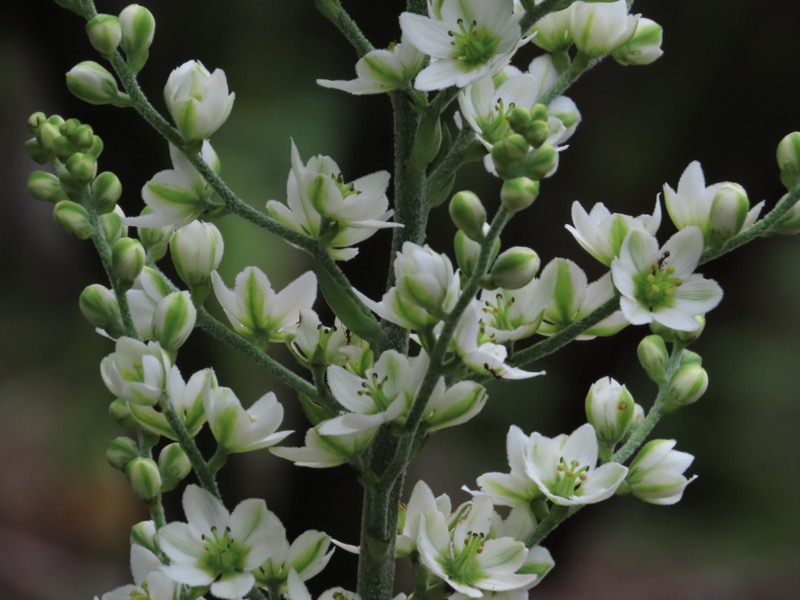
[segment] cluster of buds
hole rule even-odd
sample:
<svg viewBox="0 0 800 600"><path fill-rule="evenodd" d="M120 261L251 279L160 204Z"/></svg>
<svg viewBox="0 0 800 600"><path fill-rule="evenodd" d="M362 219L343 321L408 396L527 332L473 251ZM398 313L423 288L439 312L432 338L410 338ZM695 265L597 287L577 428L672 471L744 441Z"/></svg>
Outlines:
<svg viewBox="0 0 800 600"><path fill-rule="evenodd" d="M492 147L491 156L497 174L506 181L522 178L538 182L554 171L558 163L558 150L548 140L551 136L547 107L542 104L536 104L529 109L519 106L511 110L507 117L511 132L503 139L496 142ZM538 187L528 184L530 201L524 202L503 202L509 210L518 211L531 203L538 193Z"/></svg>

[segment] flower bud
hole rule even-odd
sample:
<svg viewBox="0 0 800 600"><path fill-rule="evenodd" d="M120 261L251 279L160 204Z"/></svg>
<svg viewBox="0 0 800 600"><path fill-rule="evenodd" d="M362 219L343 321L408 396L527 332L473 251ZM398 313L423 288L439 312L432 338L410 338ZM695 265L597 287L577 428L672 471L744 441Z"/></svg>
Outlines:
<svg viewBox="0 0 800 600"><path fill-rule="evenodd" d="M588 57L595 57L606 54L627 42L635 33L637 17L628 17L628 5L625 0L618 0L614 2L592 3L582 2L576 3L569 8L570 14L570 33L575 44L579 51Z"/></svg>
<svg viewBox="0 0 800 600"><path fill-rule="evenodd" d="M116 16L105 14L98 14L86 24L86 31L90 42L95 49L102 55L106 56L115 52L120 43L122 36L122 32L119 20Z"/></svg>
<svg viewBox="0 0 800 600"><path fill-rule="evenodd" d="M219 265L223 256L224 246L223 238L217 227L210 223L194 221L176 230L170 240L170 249L174 265L181 279L190 287L197 286L208 281L210 275Z"/></svg>
<svg viewBox="0 0 800 600"><path fill-rule="evenodd" d="M494 263L489 274L493 287L513 290L521 288L528 284L534 278L540 267L540 260L538 254L532 249L525 247L512 247L500 254Z"/></svg>
<svg viewBox="0 0 800 600"><path fill-rule="evenodd" d="M155 20L151 12L144 7L137 4L132 4L123 9L119 16L119 20L121 27L121 44L127 58L129 67L137 73L142 69L149 56L149 48L153 40L155 28Z"/></svg>
<svg viewBox="0 0 800 600"><path fill-rule="evenodd" d="M81 239L87 239L91 237L92 233L92 227L86 210L80 205L69 200L62 200L55 205L53 215L56 222L61 228Z"/></svg>
<svg viewBox="0 0 800 600"><path fill-rule="evenodd" d="M113 172L107 171L99 174L94 180L91 185L92 201L95 208L99 214L104 214L113 210L122 194L122 187L119 179Z"/></svg>
<svg viewBox="0 0 800 600"><path fill-rule="evenodd" d="M463 231L459 230L455 235L454 246L457 263L460 269L467 277L471 276L480 253L481 248L481 244L470 239L466 235ZM499 251L499 243L497 247Z"/></svg>
<svg viewBox="0 0 800 600"><path fill-rule="evenodd" d="M600 443L610 449L620 442L629 431L635 410L635 403L632 396L624 385L620 385L617 381L610 377L605 377L592 384L585 401L585 409L588 421L594 428Z"/></svg>
<svg viewBox="0 0 800 600"><path fill-rule="evenodd" d="M52 151L45 149L35 137L29 139L24 142L24 147L26 152L33 160L39 164L47 164L52 158Z"/></svg>
<svg viewBox="0 0 800 600"><path fill-rule="evenodd" d="M138 457L128 463L125 469L126 475L131 486L134 492L138 497L146 502L153 500L161 493L161 478L158 466L152 459Z"/></svg>
<svg viewBox="0 0 800 600"><path fill-rule="evenodd" d="M570 10L567 9L550 13L536 22L530 31L535 34L531 41L544 50L549 53L564 51L568 49L572 43L572 37L570 31Z"/></svg>
<svg viewBox="0 0 800 600"><path fill-rule="evenodd" d="M88 124L81 124L66 136L68 139L78 151L84 151L91 154L89 151L94 147L94 135L92 127Z"/></svg>
<svg viewBox="0 0 800 600"><path fill-rule="evenodd" d="M108 411L110 417L115 423L121 427L129 429L140 429L140 426L131 413L127 402L121 399L116 399L110 403Z"/></svg>
<svg viewBox="0 0 800 600"><path fill-rule="evenodd" d="M192 470L191 464L187 456L178 443L171 443L163 448L159 454L158 462L162 485L161 490L165 492L174 489Z"/></svg>
<svg viewBox="0 0 800 600"><path fill-rule="evenodd" d="M111 466L123 471L130 462L139 456L138 446L134 440L128 437L121 436L112 440L108 445L106 451L106 457Z"/></svg>
<svg viewBox="0 0 800 600"><path fill-rule="evenodd" d="M66 160L65 167L69 174L73 182L81 184L87 184L93 181L97 172L97 162L95 158L89 154L85 153L74 153Z"/></svg>
<svg viewBox="0 0 800 600"><path fill-rule="evenodd" d="M111 256L111 268L114 275L124 282L128 283L132 283L141 272L144 266L146 257L146 253L143 246L138 240L127 237L122 237L113 244Z"/></svg>
<svg viewBox="0 0 800 600"><path fill-rule="evenodd" d="M131 529L130 538L131 545L135 544L143 547L149 550L156 555L160 550L157 540L157 531L154 522L151 520L136 523Z"/></svg>
<svg viewBox="0 0 800 600"><path fill-rule="evenodd" d="M705 392L708 386L708 376L706 371L700 366L696 364L688 364L679 367L669 384L667 396L664 402L663 409L664 413L672 412L682 407L696 402Z"/></svg>
<svg viewBox="0 0 800 600"><path fill-rule="evenodd" d="M128 227L124 223L124 214L119 206L116 206L114 210L108 213L100 215L98 220L101 228L108 243L112 246L119 239L126 236L128 232Z"/></svg>
<svg viewBox="0 0 800 600"><path fill-rule="evenodd" d="M45 114L41 111L37 111L29 116L27 123L28 129L30 133L35 135L37 130L42 124L46 122L47 118Z"/></svg>
<svg viewBox="0 0 800 600"><path fill-rule="evenodd" d="M172 71L165 86L164 95L167 107L181 134L189 141L199 141L209 138L227 119L231 111L235 95L229 92L225 73L219 69L210 74L202 64L196 61L189 61Z"/></svg>
<svg viewBox="0 0 800 600"><path fill-rule="evenodd" d="M650 19L640 17L633 36L625 43L612 52L613 58L622 65L647 65L652 63L664 54L661 48L663 36L663 31L661 26Z"/></svg>
<svg viewBox="0 0 800 600"><path fill-rule="evenodd" d="M469 191L461 191L454 195L450 202L449 211L451 218L458 229L464 232L466 236L479 243L484 237L484 226L486 223L486 211L477 195Z"/></svg>
<svg viewBox="0 0 800 600"><path fill-rule="evenodd" d="M674 330L654 321L650 324L650 328L653 333L661 336L666 341L672 343L678 342L687 345L698 339L704 330L706 323L705 315L697 315L693 318L698 324L698 328L692 331Z"/></svg>
<svg viewBox="0 0 800 600"><path fill-rule="evenodd" d="M531 122L531 112L522 106L515 106L507 113L506 117L511 128L515 133L522 134Z"/></svg>
<svg viewBox="0 0 800 600"><path fill-rule="evenodd" d="M526 140L532 147L537 148L544 144L550 135L550 129L546 120L535 120L530 122L522 133Z"/></svg>
<svg viewBox="0 0 800 600"><path fill-rule="evenodd" d="M518 212L530 206L538 196L539 192L539 182L525 177L519 177L505 181L504 182L501 189L500 196L502 205L508 210L512 212Z"/></svg>
<svg viewBox="0 0 800 600"><path fill-rule="evenodd" d="M727 183L716 192L712 201L709 219L709 244L713 247L719 247L732 237L740 232L745 222L750 206L746 191L739 184Z"/></svg>
<svg viewBox="0 0 800 600"><path fill-rule="evenodd" d="M778 166L780 170L780 178L783 185L791 192L800 185L800 132L792 132L783 138L778 145L776 155Z"/></svg>
<svg viewBox="0 0 800 600"><path fill-rule="evenodd" d="M173 230L173 226L157 227L144 227L140 226L138 229L138 236L147 251L148 257L150 261L155 262L163 258L166 254L168 246ZM145 207L141 214L143 215L152 213L151 207Z"/></svg>
<svg viewBox="0 0 800 600"><path fill-rule="evenodd" d="M54 144L56 139L62 136L60 129L60 125L64 122L60 116L54 115L47 119L47 121L40 125L35 133L35 137L43 149L50 152L54 152Z"/></svg>
<svg viewBox="0 0 800 600"><path fill-rule="evenodd" d="M640 363L650 379L660 384L665 379L665 371L669 356L664 339L661 336L653 334L645 337L639 344L637 349L637 353Z"/></svg>
<svg viewBox="0 0 800 600"><path fill-rule="evenodd" d="M130 104L130 98L119 90L117 82L113 75L106 69L94 61L83 61L71 69L66 75L67 88L77 97L90 104L97 105L111 104L117 106L123 107Z"/></svg>
<svg viewBox="0 0 800 600"><path fill-rule="evenodd" d="M630 465L628 474L622 488L644 501L659 505L673 505L681 499L684 489L695 477L687 479L683 474L695 458L690 454L674 450L675 440L658 440L650 441L642 447Z"/></svg>
<svg viewBox="0 0 800 600"><path fill-rule="evenodd" d="M447 255L435 253L428 245L423 247L406 241L395 259L396 288L399 294L411 304L424 309L435 316L439 315L450 310L458 295L459 279L455 273Z"/></svg>
<svg viewBox="0 0 800 600"><path fill-rule="evenodd" d="M551 144L546 143L529 154L525 162L524 171L525 176L534 180L540 180L550 175L557 166L558 162L558 152Z"/></svg>
<svg viewBox="0 0 800 600"><path fill-rule="evenodd" d="M684 350L680 358L680 366L692 364L699 366L703 365L702 364L702 359L701 355L695 352L688 350Z"/></svg>
<svg viewBox="0 0 800 600"><path fill-rule="evenodd" d="M172 292L163 298L158 304L153 316L153 337L166 351L176 351L182 346L194 328L197 314L195 307L188 292Z"/></svg>
<svg viewBox="0 0 800 600"><path fill-rule="evenodd" d="M34 198L47 202L57 203L63 200L67 200L67 196L62 188L58 179L55 175L41 170L35 170L29 175L27 183L29 191Z"/></svg>
<svg viewBox="0 0 800 600"><path fill-rule="evenodd" d="M493 145L491 155L497 172L502 176L507 173L513 172L517 166L528 154L530 148L528 143L522 135L513 133Z"/></svg>
<svg viewBox="0 0 800 600"><path fill-rule="evenodd" d="M86 287L80 295L79 300L79 309L86 320L96 328L104 330L113 337L121 335L123 331L123 327L118 303L114 292L100 284L93 284Z"/></svg>

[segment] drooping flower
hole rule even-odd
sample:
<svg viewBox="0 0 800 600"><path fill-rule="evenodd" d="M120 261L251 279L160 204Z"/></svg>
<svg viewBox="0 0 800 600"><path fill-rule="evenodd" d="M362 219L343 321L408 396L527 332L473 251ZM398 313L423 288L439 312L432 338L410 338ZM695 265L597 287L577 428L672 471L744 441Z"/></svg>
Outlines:
<svg viewBox="0 0 800 600"><path fill-rule="evenodd" d="M494 75L506 65L519 47L528 40L521 36L519 22L524 13L514 11L513 0L498 0L490 3L480 0L428 0L428 17L407 12L401 14L400 23L404 36L422 52L432 57L430 65L421 71L415 81L415 88L424 91L442 89L452 86L462 87L481 78Z"/></svg>
<svg viewBox="0 0 800 600"><path fill-rule="evenodd" d="M286 341L294 332L298 323L300 311L311 307L316 297L317 279L313 272L307 272L296 279L279 292L274 291L267 276L257 267L252 266L246 268L236 276L234 289L228 289L216 271L211 274L211 280L216 297L223 308L234 329L239 333L263 343L271 341Z"/></svg>
<svg viewBox="0 0 800 600"><path fill-rule="evenodd" d="M638 229L631 230L625 239L618 257L613 260L611 267L614 284L621 294L620 305L625 318L632 324L637 325L655 322L679 331L694 331L700 326L694 317L711 311L722 300L722 290L716 282L693 273L703 250L703 238L699 228L693 226L679 230L660 250L655 238L646 231Z"/></svg>
<svg viewBox="0 0 800 600"><path fill-rule="evenodd" d="M178 129L187 140L196 141L207 139L226 121L232 109L235 94L229 92L225 72L217 68L212 74L198 61L190 60L172 71L167 81L164 91L164 96L167 107Z"/></svg>
<svg viewBox="0 0 800 600"><path fill-rule="evenodd" d="M162 567L162 571L174 581L192 586L210 586L210 591L214 596L228 600L241 598L251 590L256 581L253 573L269 556L271 547L282 539L284 530L278 518L268 510L264 501L259 499L244 500L230 513L219 500L210 493L195 485L188 485L183 495L183 507L188 523L172 522L158 530L158 540L160 547L170 560L170 565Z"/></svg>
<svg viewBox="0 0 800 600"><path fill-rule="evenodd" d="M641 228L654 236L661 224L661 212L660 203L657 199L653 214L634 217L618 213L610 213L603 203L596 203L588 214L577 201L572 203L572 215L573 225L565 226L582 248L603 264L609 266L614 258L619 255L619 251L628 232L633 228Z"/></svg>
<svg viewBox="0 0 800 600"><path fill-rule="evenodd" d="M177 228L186 225L199 217L207 211L217 208L211 200L212 189L183 153L170 143L169 150L174 169L161 171L146 183L142 189L142 198L151 212L135 217L128 217L123 220L126 224L138 227L159 228L169 226ZM200 157L217 174L220 169L220 162L216 154L208 141L204 141L201 148Z"/></svg>
<svg viewBox="0 0 800 600"><path fill-rule="evenodd" d="M387 49L378 49L370 51L357 61L356 68L357 78L350 81L318 79L317 84L323 87L341 90L356 95L376 94L388 92L405 86L409 83L425 64L426 55L421 52L403 36L400 43L392 45Z"/></svg>
<svg viewBox="0 0 800 600"><path fill-rule="evenodd" d="M631 463L629 473L620 491L629 491L640 499L653 504L662 505L669 505L677 503L681 499L684 490L697 476L692 477L687 479L683 474L695 458L690 454L673 449L676 443L674 440L652 440L643 446Z"/></svg>
<svg viewBox="0 0 800 600"><path fill-rule="evenodd" d="M388 172L381 171L364 176L349 183L345 181L338 166L329 156L313 156L304 166L294 142L292 142L291 160L292 164L287 183L287 205L271 199L267 204L267 210L273 218L300 234L319 240L328 250L329 254L336 260L349 260L357 254L357 249L350 247L370 237L380 228L396 227L401 225L387 222L394 212L388 209L389 204L386 192L390 177Z"/></svg>

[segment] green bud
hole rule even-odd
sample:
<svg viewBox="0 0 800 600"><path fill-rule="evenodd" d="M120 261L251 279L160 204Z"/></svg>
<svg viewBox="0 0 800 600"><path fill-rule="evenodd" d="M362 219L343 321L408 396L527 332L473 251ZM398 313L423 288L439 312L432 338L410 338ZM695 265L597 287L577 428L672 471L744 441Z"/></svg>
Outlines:
<svg viewBox="0 0 800 600"><path fill-rule="evenodd" d="M137 4L132 4L123 9L119 16L119 20L121 27L121 45L128 60L128 64L133 71L138 73L143 67L149 57L149 48L153 41L155 29L155 20L151 12L144 7Z"/></svg>
<svg viewBox="0 0 800 600"><path fill-rule="evenodd" d="M614 378L606 377L599 380L592 385L585 400L585 409L588 421L594 428L600 443L610 449L623 439L629 430L634 416L635 408L635 401L625 385L620 385Z"/></svg>
<svg viewBox="0 0 800 600"><path fill-rule="evenodd" d="M514 133L494 144L491 152L494 163L498 172L504 171L513 170L519 162L527 156L530 148L528 143L522 135Z"/></svg>
<svg viewBox="0 0 800 600"><path fill-rule="evenodd" d="M79 307L82 314L89 323L96 328L104 330L115 338L123 333L123 328L119 306L114 292L100 284L93 284L86 287L79 296Z"/></svg>
<svg viewBox="0 0 800 600"><path fill-rule="evenodd" d="M71 69L66 75L67 88L77 97L90 104L97 105L111 104L122 107L130 105L130 98L119 90L117 82L113 75L104 67L93 61L83 61Z"/></svg>
<svg viewBox="0 0 800 600"><path fill-rule="evenodd" d="M161 490L161 478L158 466L153 459L138 457L128 463L125 469L126 476L134 492L138 497L146 502L153 500L158 496Z"/></svg>
<svg viewBox="0 0 800 600"><path fill-rule="evenodd" d="M684 406L694 403L705 393L709 382L707 372L700 366L696 364L688 364L679 367L669 384L667 395L662 408L665 413L672 412Z"/></svg>
<svg viewBox="0 0 800 600"><path fill-rule="evenodd" d="M201 285L208 281L212 272L217 268L223 256L224 246L223 238L217 227L213 224L200 221L194 221L176 230L170 240L170 249L174 265L181 279L190 287Z"/></svg>
<svg viewBox="0 0 800 600"><path fill-rule="evenodd" d="M52 147L53 151L60 160L64 161L78 151L75 145L66 136L62 135L52 140Z"/></svg>
<svg viewBox="0 0 800 600"><path fill-rule="evenodd" d="M97 162L95 158L89 154L85 153L75 153L66 160L65 167L74 182L84 184L91 183L94 179L97 173Z"/></svg>
<svg viewBox="0 0 800 600"><path fill-rule="evenodd" d="M647 18L640 18L638 22L633 36L623 45L613 50L612 55L617 62L624 65L648 65L658 59L663 53L661 49L663 34L662 26Z"/></svg>
<svg viewBox="0 0 800 600"><path fill-rule="evenodd" d="M674 330L654 321L650 323L650 328L653 333L661 336L666 341L672 343L679 342L685 345L690 344L700 337L705 327L706 323L705 315L696 315L694 319L700 327L693 331L682 331Z"/></svg>
<svg viewBox="0 0 800 600"><path fill-rule="evenodd" d="M47 202L54 203L54 204L63 200L67 200L67 196L62 188L58 179L55 175L44 171L36 170L29 175L27 183L29 191L34 198Z"/></svg>
<svg viewBox="0 0 800 600"><path fill-rule="evenodd" d="M139 423L135 420L128 407L128 403L120 399L116 399L109 404L109 417L118 425L127 429L139 429L140 427Z"/></svg>
<svg viewBox="0 0 800 600"><path fill-rule="evenodd" d="M157 305L153 318L153 325L154 339L159 342L166 351L177 351L183 344L191 333L195 325L197 313L189 292L172 292L162 299Z"/></svg>
<svg viewBox="0 0 800 600"><path fill-rule="evenodd" d="M59 126L59 132L64 136L71 136L77 129L81 124L81 123L78 119L73 117L63 121Z"/></svg>
<svg viewBox="0 0 800 600"><path fill-rule="evenodd" d="M528 125L531 123L531 116L530 111L521 106L515 106L506 116L507 119L510 126L515 133L523 134Z"/></svg>
<svg viewBox="0 0 800 600"><path fill-rule="evenodd" d="M113 172L107 171L98 175L91 184L92 201L93 205L99 214L103 214L113 211L122 193L122 187L119 179Z"/></svg>
<svg viewBox="0 0 800 600"><path fill-rule="evenodd" d="M750 206L746 191L739 184L729 183L722 186L715 194L712 202L709 219L709 245L713 247L719 247L732 237L741 231L747 216Z"/></svg>
<svg viewBox="0 0 800 600"><path fill-rule="evenodd" d="M153 520L139 522L131 528L130 541L131 545L136 544L145 548L157 555L160 550L157 540L157 532Z"/></svg>
<svg viewBox="0 0 800 600"><path fill-rule="evenodd" d="M504 182L501 189L500 196L502 205L508 210L512 212L518 212L530 206L538 196L540 186L539 182L525 177L519 177L505 181Z"/></svg>
<svg viewBox="0 0 800 600"><path fill-rule="evenodd" d="M45 122L47 118L45 114L41 111L37 111L28 118L27 125L30 133L35 135L38 128Z"/></svg>
<svg viewBox="0 0 800 600"><path fill-rule="evenodd" d="M105 14L99 14L86 23L86 31L90 42L95 49L102 55L106 56L114 53L119 45L122 38L122 31L119 20L116 16Z"/></svg>
<svg viewBox="0 0 800 600"><path fill-rule="evenodd" d="M178 443L171 443L163 448L159 454L158 463L162 484L161 491L169 491L175 488L192 470L191 464L187 456Z"/></svg>
<svg viewBox="0 0 800 600"><path fill-rule="evenodd" d="M441 123L438 112L434 111L421 121L417 131L412 152L411 159L418 167L423 168L433 161L441 147L443 137Z"/></svg>
<svg viewBox="0 0 800 600"><path fill-rule="evenodd" d="M45 149L35 137L27 140L24 144L25 150L32 159L39 164L47 164L52 158L52 151Z"/></svg>
<svg viewBox="0 0 800 600"><path fill-rule="evenodd" d="M480 242L484 237L484 227L486 224L486 211L479 198L476 194L470 191L461 191L454 195L449 206L449 213L455 225L471 239L475 241Z"/></svg>
<svg viewBox="0 0 800 600"><path fill-rule="evenodd" d="M639 344L637 349L637 353L640 363L646 372L649 378L657 383L663 382L665 377L665 371L669 356L664 339L661 336L653 334L645 337Z"/></svg>
<svg viewBox="0 0 800 600"><path fill-rule="evenodd" d="M455 234L454 247L457 263L462 273L467 277L471 276L481 250L481 244L470 239L465 234L460 230ZM501 243L498 238L493 244L490 259L491 263L500 251Z"/></svg>
<svg viewBox="0 0 800 600"><path fill-rule="evenodd" d="M166 254L168 246L173 230L174 229L170 226L160 228L138 227L138 236L147 251L149 261L155 262L163 258ZM142 215L151 213L152 209L146 206L142 211Z"/></svg>
<svg viewBox="0 0 800 600"><path fill-rule="evenodd" d="M702 366L702 359L701 355L695 352L688 350L684 350L681 356L680 365L683 366L693 364L693 365Z"/></svg>
<svg viewBox="0 0 800 600"><path fill-rule="evenodd" d="M131 284L141 272L144 266L146 257L146 253L144 248L138 240L127 237L122 237L113 244L111 254L111 269L114 275L124 282Z"/></svg>
<svg viewBox="0 0 800 600"><path fill-rule="evenodd" d="M87 124L81 124L70 133L67 137L77 150L87 152L93 148L94 144L94 134L91 126Z"/></svg>
<svg viewBox="0 0 800 600"><path fill-rule="evenodd" d="M522 133L526 140L532 147L537 148L545 143L550 134L550 129L546 120L535 120L530 122Z"/></svg>
<svg viewBox="0 0 800 600"><path fill-rule="evenodd" d="M547 106L541 103L537 103L532 106L529 111L530 117L532 121L542 120L547 122L549 111Z"/></svg>
<svg viewBox="0 0 800 600"><path fill-rule="evenodd" d="M538 254L532 249L525 247L512 247L500 254L490 270L489 277L494 287L512 290L521 288L528 284L534 278L540 267L540 260Z"/></svg>
<svg viewBox="0 0 800 600"><path fill-rule="evenodd" d="M545 177L557 166L558 160L558 151L550 144L544 144L529 154L525 162L524 171L525 175L531 179L535 180L539 180Z"/></svg>
<svg viewBox="0 0 800 600"><path fill-rule="evenodd" d="M118 205L112 212L101 215L98 220L101 228L108 243L113 246L116 241L121 238L127 236L128 228L123 222L124 214Z"/></svg>
<svg viewBox="0 0 800 600"><path fill-rule="evenodd" d="M59 125L48 122L44 122L36 131L35 136L41 147L48 152L55 152L54 141L62 136Z"/></svg>
<svg viewBox="0 0 800 600"><path fill-rule="evenodd" d="M783 185L791 192L800 185L800 132L792 132L783 138L778 145L776 155L778 166L780 170L780 178Z"/></svg>
<svg viewBox="0 0 800 600"><path fill-rule="evenodd" d="M93 135L93 141L92 146L86 152L97 159L102 152L104 145L102 139L97 135Z"/></svg>
<svg viewBox="0 0 800 600"><path fill-rule="evenodd" d="M134 440L128 437L121 436L112 440L108 445L106 451L106 457L111 466L119 470L124 470L130 462L139 456L138 446Z"/></svg>
<svg viewBox="0 0 800 600"><path fill-rule="evenodd" d="M305 415L313 427L325 420L332 419L335 415L320 405L311 400L309 397L304 394L300 393L298 397L301 407Z"/></svg>
<svg viewBox="0 0 800 600"><path fill-rule="evenodd" d="M53 215L57 224L63 229L81 239L87 239L91 237L92 233L92 228L88 214L82 206L69 200L62 200L55 205Z"/></svg>

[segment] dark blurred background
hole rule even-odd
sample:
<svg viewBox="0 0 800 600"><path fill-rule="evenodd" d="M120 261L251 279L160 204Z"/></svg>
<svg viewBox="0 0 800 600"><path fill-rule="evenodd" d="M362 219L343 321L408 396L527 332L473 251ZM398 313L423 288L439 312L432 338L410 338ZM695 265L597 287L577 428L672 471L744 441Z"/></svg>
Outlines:
<svg viewBox="0 0 800 600"><path fill-rule="evenodd" d="M70 238L52 222L51 208L30 198L24 181L35 165L23 152L26 116L37 110L88 121L107 144L99 168L117 172L125 188L122 204L130 215L141 208L140 188L157 171L170 167L166 144L142 125L133 111L85 105L68 95L62 75L79 61L97 58L85 38L81 20L50 2L17 2L18 16L0 19L0 176L5 186L0 211L0 443L0 597L10 600L79 600L128 582L128 527L147 515L103 456L107 441L122 433L105 415L110 396L100 381L97 364L112 347L83 321L76 305L80 291L103 276L89 243ZM799 399L800 345L798 239L773 237L701 269L721 283L727 294L697 345L712 385L701 402L662 421L655 433L698 457L689 472L699 475L677 507L654 507L626 497L584 510L545 542L559 566L531 596L543 599L774 599L790 597L800 583ZM633 214L649 213L664 181L674 186L689 161L701 160L708 182L735 180L770 208L782 193L773 154L780 138L800 126L797 85L799 3L723 2L638 2L634 8L665 26L664 57L648 68L622 67L608 60L569 91L585 118L536 204L512 223L503 242L533 246L545 262L558 255L574 258L595 278L601 273L565 231L572 201L603 202L613 210ZM224 69L237 100L231 117L214 139L227 181L258 209L269 199L284 200L291 137L305 160L314 154L332 154L348 180L392 165L390 105L386 97L352 97L314 85L317 78L352 79L353 50L308 2L174 1L151 6L158 23L151 59L139 79L157 107L169 71L190 58ZM615 338L575 344L541 365L549 374L523 383L493 386L492 400L478 420L435 437L409 473L408 490L419 477L457 503L467 499L459 487L486 471L505 471L505 433L511 423L549 435L571 431L584 420L583 401L589 384L608 374L627 384L638 401L648 407L656 390L639 370L634 349L645 330L630 328ZM360 492L349 469L300 470L264 452L233 457L221 477L228 505L258 494L282 518L292 539L307 528L323 529L345 542L356 543ZM247 405L273 388L287 407L285 426L297 430L288 443L300 445L305 424L287 391L240 357L195 332L179 363L185 376L210 364ZM246 265L259 264L279 289L309 266L305 256L229 216L218 223L227 236L223 273L228 282ZM400 38L396 19L403 2L344 2L377 47ZM379 232L345 268L365 294L379 298L389 235ZM353 587L354 561L339 550L327 571L310 584L317 591L336 584ZM453 226L442 209L431 218L432 247L451 254ZM458 183L476 190L493 209L498 186L477 167ZM175 493L166 499L170 519L184 520ZM117 14L127 3L103 0L99 11ZM523 67L535 52L528 48L517 63ZM290 361L278 347L275 356Z"/></svg>

